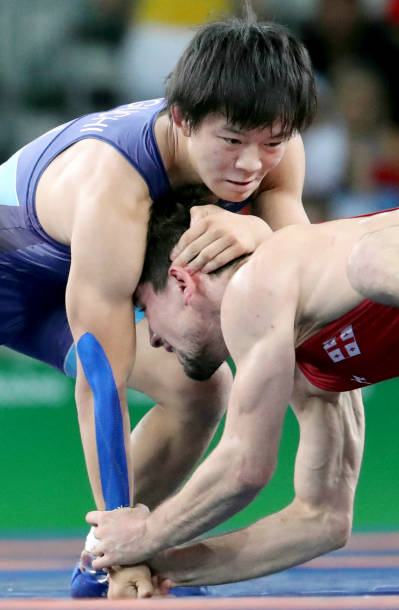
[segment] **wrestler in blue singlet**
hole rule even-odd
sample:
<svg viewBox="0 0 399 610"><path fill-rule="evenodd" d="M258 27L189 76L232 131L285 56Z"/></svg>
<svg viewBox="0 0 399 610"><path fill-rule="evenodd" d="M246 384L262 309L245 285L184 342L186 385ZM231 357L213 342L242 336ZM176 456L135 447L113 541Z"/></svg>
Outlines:
<svg viewBox="0 0 399 610"><path fill-rule="evenodd" d="M65 291L70 265L70 248L52 239L41 227L35 211L35 195L38 182L42 174L54 158L74 143L86 138L94 138L107 142L118 150L140 174L146 182L153 200L165 195L171 188L158 148L154 133L154 124L157 117L165 108L164 100L156 99L124 105L104 112L87 115L55 128L30 143L16 153L0 167L0 343L54 366L68 375L74 376L76 371L76 360L72 337L65 313ZM226 203L222 206L232 211L239 211L246 203Z"/></svg>

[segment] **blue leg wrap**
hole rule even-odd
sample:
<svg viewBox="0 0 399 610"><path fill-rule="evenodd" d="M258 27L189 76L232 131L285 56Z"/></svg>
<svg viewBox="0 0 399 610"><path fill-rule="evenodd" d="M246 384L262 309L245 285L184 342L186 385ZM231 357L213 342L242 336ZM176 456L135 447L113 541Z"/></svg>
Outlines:
<svg viewBox="0 0 399 610"><path fill-rule="evenodd" d="M101 481L106 510L112 510L121 506L129 506L130 501L128 475L120 401L110 364L99 342L91 333L85 333L80 339L77 345L77 350L84 372L93 394L94 402L95 424L97 446Z"/></svg>
<svg viewBox="0 0 399 610"><path fill-rule="evenodd" d="M80 339L77 345L78 354L86 377L93 394L94 401L95 429L101 481L106 510L111 510L121 506L129 506L130 500L127 461L124 440L123 422L119 398L111 367L102 347L95 337L90 333L86 333ZM76 598L87 597L103 597L107 595L108 583L104 581L105 572L101 571L93 572L82 569L81 559L75 567L71 581L71 596Z"/></svg>

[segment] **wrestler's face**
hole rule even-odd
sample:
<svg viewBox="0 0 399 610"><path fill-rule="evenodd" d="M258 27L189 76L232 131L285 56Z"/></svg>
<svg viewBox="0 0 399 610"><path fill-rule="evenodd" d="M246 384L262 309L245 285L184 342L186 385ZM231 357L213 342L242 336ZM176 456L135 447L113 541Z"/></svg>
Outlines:
<svg viewBox="0 0 399 610"><path fill-rule="evenodd" d="M222 115L210 115L203 120L199 127L194 130L188 125L183 122L182 127L183 134L187 137L188 152L191 165L199 178L218 198L228 201L237 202L245 200L259 188L264 177L279 164L284 154L286 147L286 142L279 134L279 126L249 130L243 130L236 126L230 125Z"/></svg>
<svg viewBox="0 0 399 610"><path fill-rule="evenodd" d="M153 347L163 347L167 351L175 353L187 376L196 380L206 380L219 368L228 355L222 334L219 314L212 313L205 305L200 308L191 306L184 303L184 296L175 282L169 280L166 289L158 293L154 292L152 285L147 283L139 286L135 294L135 303L144 309L148 320L150 335L150 342Z"/></svg>

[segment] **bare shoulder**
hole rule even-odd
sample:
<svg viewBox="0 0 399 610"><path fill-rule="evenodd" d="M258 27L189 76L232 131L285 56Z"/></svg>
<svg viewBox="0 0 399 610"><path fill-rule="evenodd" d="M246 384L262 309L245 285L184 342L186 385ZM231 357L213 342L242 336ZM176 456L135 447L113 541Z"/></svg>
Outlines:
<svg viewBox="0 0 399 610"><path fill-rule="evenodd" d="M285 283L292 282L293 277L300 275L302 266L309 259L309 255L319 240L318 234L315 225L307 224L299 224L297 225L289 225L272 233L268 239L264 241L256 251L253 258L254 266L254 271L258 276L258 281L263 281L268 284L271 282L279 286L284 286Z"/></svg>
<svg viewBox="0 0 399 610"><path fill-rule="evenodd" d="M147 184L133 166L126 160L122 154L109 144L95 139L84 139L74 144L56 157L45 170L39 182L36 197L36 206L38 217L45 230L54 238L66 243L70 241L73 223L80 207L86 207L89 201L96 201L101 205L106 205L111 210L124 210L128 213L134 211L137 206L145 204L150 205L150 197Z"/></svg>
<svg viewBox="0 0 399 610"><path fill-rule="evenodd" d="M306 226L290 226L272 234L256 251L234 274L228 284L224 294L221 313L222 317L222 326L240 328L244 331L250 327L255 333L264 328L265 321L277 320L286 315L290 320L295 314L300 292L302 254L301 247L305 238Z"/></svg>

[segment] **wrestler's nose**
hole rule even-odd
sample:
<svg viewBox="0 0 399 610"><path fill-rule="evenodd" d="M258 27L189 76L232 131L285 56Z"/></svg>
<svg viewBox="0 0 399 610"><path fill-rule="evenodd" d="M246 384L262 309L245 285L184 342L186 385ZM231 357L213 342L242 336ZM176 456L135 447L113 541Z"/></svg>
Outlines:
<svg viewBox="0 0 399 610"><path fill-rule="evenodd" d="M161 338L157 335L150 329L150 342L152 346L153 347L157 348L162 346L163 344L163 342Z"/></svg>
<svg viewBox="0 0 399 610"><path fill-rule="evenodd" d="M257 146L247 146L242 149L237 159L235 164L236 168L248 173L252 173L258 171L262 168L262 161Z"/></svg>

